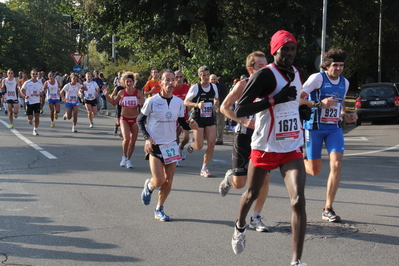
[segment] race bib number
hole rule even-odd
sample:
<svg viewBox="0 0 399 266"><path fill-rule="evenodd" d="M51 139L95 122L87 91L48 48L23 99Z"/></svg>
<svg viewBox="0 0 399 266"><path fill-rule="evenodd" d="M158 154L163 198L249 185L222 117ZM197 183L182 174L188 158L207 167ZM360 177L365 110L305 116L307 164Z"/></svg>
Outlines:
<svg viewBox="0 0 399 266"><path fill-rule="evenodd" d="M125 98L124 96L123 102L123 106L130 108L134 108L137 107L138 103L137 98L136 96L126 96Z"/></svg>
<svg viewBox="0 0 399 266"><path fill-rule="evenodd" d="M88 93L86 97L87 100L93 100L95 98L93 94L92 93Z"/></svg>
<svg viewBox="0 0 399 266"><path fill-rule="evenodd" d="M213 103L211 102L203 102L204 106L201 110L200 108L200 116L203 117L212 117L212 109Z"/></svg>
<svg viewBox="0 0 399 266"><path fill-rule="evenodd" d="M33 91L31 95L31 96L35 97L39 97L39 92L37 91Z"/></svg>
<svg viewBox="0 0 399 266"><path fill-rule="evenodd" d="M299 114L298 110L288 110L284 111L279 111L275 113L275 121L276 119L275 128L275 136L277 141L280 141L296 139L300 136L300 123Z"/></svg>
<svg viewBox="0 0 399 266"><path fill-rule="evenodd" d="M15 97L16 96L16 92L14 91L8 91L7 93L9 97Z"/></svg>
<svg viewBox="0 0 399 266"><path fill-rule="evenodd" d="M171 163L176 162L181 160L180 152L179 151L179 147L175 141L174 143L166 145L159 145L160 150L162 154L164 161L164 162L166 165Z"/></svg>
<svg viewBox="0 0 399 266"><path fill-rule="evenodd" d="M56 93L50 93L49 98L52 99L59 99L58 94Z"/></svg>
<svg viewBox="0 0 399 266"><path fill-rule="evenodd" d="M71 103L77 103L77 100L78 102L77 96L73 95L70 95L68 98L68 102Z"/></svg>
<svg viewBox="0 0 399 266"><path fill-rule="evenodd" d="M327 109L322 109L321 114L320 122L326 124L334 124L338 123L340 116L340 106L334 106Z"/></svg>

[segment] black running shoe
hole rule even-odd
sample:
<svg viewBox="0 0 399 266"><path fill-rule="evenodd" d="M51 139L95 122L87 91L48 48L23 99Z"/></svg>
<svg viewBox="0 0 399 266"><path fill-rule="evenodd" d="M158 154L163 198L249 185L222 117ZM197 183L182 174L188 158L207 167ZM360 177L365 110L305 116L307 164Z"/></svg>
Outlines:
<svg viewBox="0 0 399 266"><path fill-rule="evenodd" d="M322 219L331 222L340 222L341 220L340 216L336 215L336 214L332 207L330 207L326 209L323 209L322 215Z"/></svg>

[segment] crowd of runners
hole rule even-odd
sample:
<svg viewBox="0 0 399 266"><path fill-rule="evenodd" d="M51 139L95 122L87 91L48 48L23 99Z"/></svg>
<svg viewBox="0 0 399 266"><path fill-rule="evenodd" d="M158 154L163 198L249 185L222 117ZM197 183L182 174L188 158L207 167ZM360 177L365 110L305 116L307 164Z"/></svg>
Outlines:
<svg viewBox="0 0 399 266"><path fill-rule="evenodd" d="M185 78L182 71L163 70L160 74L157 68L152 68L150 78L143 88L139 88L137 74L128 71L120 72L114 82L114 89L111 94L98 76L98 71L86 74L83 82L77 74L71 73L67 83L58 80L56 73L50 72L45 80L43 73L33 69L30 73L30 79L22 75L15 77L11 68L4 75L1 86L3 106L10 122L10 129L14 129L13 120L18 117L20 108L24 108L29 124L33 126L33 135L39 135L38 128L45 98L48 103L52 128L59 116L61 101L65 103L66 110L63 120L72 119L72 132L77 132L77 118L80 102L85 105L90 129L94 126L93 118L98 112L99 103L106 108L106 100L116 108L115 136L120 128L122 141L122 156L120 167L133 168L131 158L140 131L145 140L144 151L149 162L152 177L145 181L141 197L142 203L149 206L154 189L159 189L154 217L162 221L170 221L170 216L165 214L164 206L172 187L173 177L179 161L186 159L186 153L203 149L205 139L207 143L199 175L210 178L211 173L208 167L216 145L223 145L224 116L229 119L234 133L232 155L232 165L219 186L220 196L226 196L231 188L239 189L247 186L238 206L238 214L231 242L234 253L244 252L247 226L259 232L268 232L269 228L263 223L261 213L269 191L270 171L278 168L284 180L290 198L292 237L292 265L307 265L300 262L306 230L305 189L306 173L317 176L321 170L321 150L324 142L329 155L330 171L327 181L326 202L320 217L330 222L341 222L341 217L336 214L332 206L339 186L344 148L344 142L341 122L352 123L356 121L356 114L347 114L345 110L345 98L350 84L342 75L347 55L342 49L333 49L325 53L321 71L308 77L301 69L292 66L297 50L297 41L291 33L281 30L272 35L270 46L274 62L268 64L265 53L257 51L248 55L246 65L250 78L241 77L226 96L226 90L206 65L198 69L199 82L190 86L184 82ZM254 202L254 208L248 226L245 220Z"/></svg>

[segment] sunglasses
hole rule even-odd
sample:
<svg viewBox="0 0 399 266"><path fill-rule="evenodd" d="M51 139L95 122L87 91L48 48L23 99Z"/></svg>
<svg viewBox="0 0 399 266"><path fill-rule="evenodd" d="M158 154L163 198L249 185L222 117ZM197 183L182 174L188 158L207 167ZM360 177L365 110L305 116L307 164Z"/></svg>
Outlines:
<svg viewBox="0 0 399 266"><path fill-rule="evenodd" d="M31 75L38 75L38 73L31 73Z"/></svg>
<svg viewBox="0 0 399 266"><path fill-rule="evenodd" d="M8 74L15 74L12 72L8 72Z"/></svg>

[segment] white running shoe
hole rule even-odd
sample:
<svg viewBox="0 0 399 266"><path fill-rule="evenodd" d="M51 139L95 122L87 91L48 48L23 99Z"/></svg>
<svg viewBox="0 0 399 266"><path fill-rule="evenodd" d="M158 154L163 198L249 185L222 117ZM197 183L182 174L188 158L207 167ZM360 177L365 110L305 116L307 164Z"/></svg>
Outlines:
<svg viewBox="0 0 399 266"><path fill-rule="evenodd" d="M228 193L230 189L231 185L230 186L230 181L232 177L233 174L232 169L228 169L226 173L224 178L220 184L219 187L219 192L222 197L226 196Z"/></svg>
<svg viewBox="0 0 399 266"><path fill-rule="evenodd" d="M125 164L126 162L126 168L131 169L133 168L133 165L132 165L130 160L126 159Z"/></svg>
<svg viewBox="0 0 399 266"><path fill-rule="evenodd" d="M72 126L72 132L75 132L73 133L77 132L77 130L75 126Z"/></svg>
<svg viewBox="0 0 399 266"><path fill-rule="evenodd" d="M200 176L205 177L211 177L210 171L206 168L207 169L201 169L200 174Z"/></svg>
<svg viewBox="0 0 399 266"><path fill-rule="evenodd" d="M186 153L184 152L184 148L180 148L180 155L183 161L184 160L186 159Z"/></svg>
<svg viewBox="0 0 399 266"><path fill-rule="evenodd" d="M238 231L235 225L234 227L234 233L232 239L232 247L235 254L238 254L243 252L245 248L245 244L246 240L245 241L246 227L243 232Z"/></svg>
<svg viewBox="0 0 399 266"><path fill-rule="evenodd" d="M33 129L33 135L38 136L36 135L40 135L39 134L36 129Z"/></svg>
<svg viewBox="0 0 399 266"><path fill-rule="evenodd" d="M63 119L66 120L67 120L67 116L66 112L63 116Z"/></svg>
<svg viewBox="0 0 399 266"><path fill-rule="evenodd" d="M90 123L89 128L93 128L93 123Z"/></svg>
<svg viewBox="0 0 399 266"><path fill-rule="evenodd" d="M28 122L31 126L33 124L32 120L28 120Z"/></svg>
<svg viewBox="0 0 399 266"><path fill-rule="evenodd" d="M250 220L249 228L253 229L259 232L269 232L269 228L262 222L262 218L261 216L257 216L256 218L251 217L251 222Z"/></svg>
<svg viewBox="0 0 399 266"><path fill-rule="evenodd" d="M122 159L120 163L120 167L125 167L126 165L127 157L123 156L122 155Z"/></svg>
<svg viewBox="0 0 399 266"><path fill-rule="evenodd" d="M307 264L305 263L301 263L299 259L298 261L294 262L291 263L291 266L307 266Z"/></svg>

